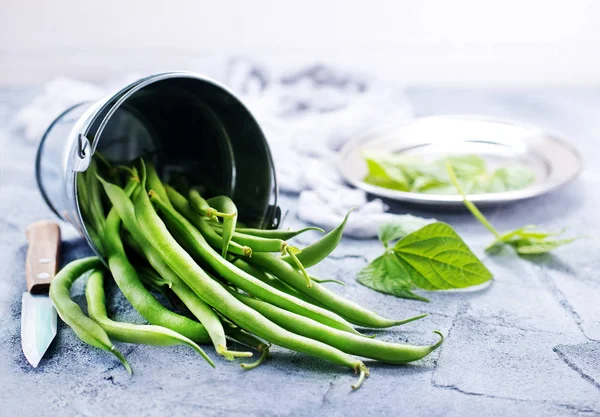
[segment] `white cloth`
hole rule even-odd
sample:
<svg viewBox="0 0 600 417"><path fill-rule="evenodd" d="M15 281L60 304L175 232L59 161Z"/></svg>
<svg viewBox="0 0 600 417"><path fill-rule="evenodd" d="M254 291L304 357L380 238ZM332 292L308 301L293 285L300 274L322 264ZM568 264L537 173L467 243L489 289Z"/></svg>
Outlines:
<svg viewBox="0 0 600 417"><path fill-rule="evenodd" d="M350 218L346 230L347 235L359 238L370 238L376 236L378 227L383 223L411 221L413 217L387 214L388 207L379 199L368 202L366 192L346 186L336 168L337 152L346 141L372 128L412 117L412 108L402 88L381 85L369 79L334 70L319 64L294 71L267 70L248 59L234 59L208 65L198 63L196 69L222 82L238 94L257 119L267 138L274 157L279 188L282 192L299 193L297 213L301 220L329 229L340 223L348 210L353 207L357 210ZM29 140L37 140L57 115L71 105L81 101L101 98L125 82L97 85L66 78L58 78L47 83L41 94L20 112L16 121L24 127L25 137ZM125 80L132 80L138 76L129 75Z"/></svg>

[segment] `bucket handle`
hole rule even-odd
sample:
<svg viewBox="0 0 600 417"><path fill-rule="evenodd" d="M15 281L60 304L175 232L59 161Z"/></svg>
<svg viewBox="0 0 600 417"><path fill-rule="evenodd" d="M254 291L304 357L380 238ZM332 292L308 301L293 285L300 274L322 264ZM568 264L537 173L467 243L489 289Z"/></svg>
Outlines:
<svg viewBox="0 0 600 417"><path fill-rule="evenodd" d="M86 171L90 164L91 160L91 146L90 142L87 137L80 133L77 140L77 149L75 157L73 159L73 170L77 172L81 172Z"/></svg>

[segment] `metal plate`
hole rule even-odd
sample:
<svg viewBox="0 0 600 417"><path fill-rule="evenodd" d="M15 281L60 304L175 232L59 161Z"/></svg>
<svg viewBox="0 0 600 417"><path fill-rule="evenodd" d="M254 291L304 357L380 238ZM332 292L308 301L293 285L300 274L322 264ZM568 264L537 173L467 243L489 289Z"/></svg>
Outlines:
<svg viewBox="0 0 600 417"><path fill-rule="evenodd" d="M526 199L552 191L576 178L582 170L582 159L579 153L558 135L536 126L516 123L511 121L475 116L434 116L419 118L401 125L390 126L367 134L347 143L340 152L339 169L345 180L357 187L379 196L402 201L428 205L453 206L462 205L462 198L458 195L440 195L398 191L380 187L362 182L368 170L361 153L371 150L410 155L419 155L427 159L436 159L451 155L475 154L484 158L491 169L510 163L522 164L534 171L536 177L535 182L520 190L492 193L469 195L469 199L481 205L494 205Z"/></svg>

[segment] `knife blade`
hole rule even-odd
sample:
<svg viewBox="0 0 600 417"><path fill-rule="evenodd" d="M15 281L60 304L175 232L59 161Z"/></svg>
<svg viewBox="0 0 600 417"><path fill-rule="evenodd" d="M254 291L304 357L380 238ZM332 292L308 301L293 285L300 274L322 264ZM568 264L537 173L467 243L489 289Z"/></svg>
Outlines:
<svg viewBox="0 0 600 417"><path fill-rule="evenodd" d="M60 229L57 223L49 221L39 221L30 225L26 230L27 239L29 244L26 261L26 270L27 292L23 293L22 300L21 325L21 339L22 349L27 360L33 367L37 367L41 359L57 333L57 312L53 306L48 294L50 283L57 271L60 242Z"/></svg>

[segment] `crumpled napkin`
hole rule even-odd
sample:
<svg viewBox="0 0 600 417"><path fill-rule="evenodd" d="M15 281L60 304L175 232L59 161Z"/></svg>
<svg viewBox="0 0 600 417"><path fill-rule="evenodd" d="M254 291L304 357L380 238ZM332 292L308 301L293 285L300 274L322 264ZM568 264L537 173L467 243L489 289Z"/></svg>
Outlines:
<svg viewBox="0 0 600 417"><path fill-rule="evenodd" d="M414 221L414 216L385 213L389 208L379 199L368 201L366 192L347 186L336 169L338 151L345 142L373 128L412 117L412 107L402 88L380 84L371 79L321 65L315 65L295 70L267 68L248 59L236 58L209 64L196 63L198 71L219 80L235 92L251 110L264 131L274 157L280 192L299 194L297 213L301 220L328 229L339 225L350 208L355 208L355 213L351 215L345 231L347 235L358 238L376 237L379 226L384 223L402 223ZM70 106L81 101L98 99L138 76L131 74L123 79L100 85L64 78L58 78L47 83L40 94L18 114L17 121L23 128L27 140L38 140L55 117Z"/></svg>

